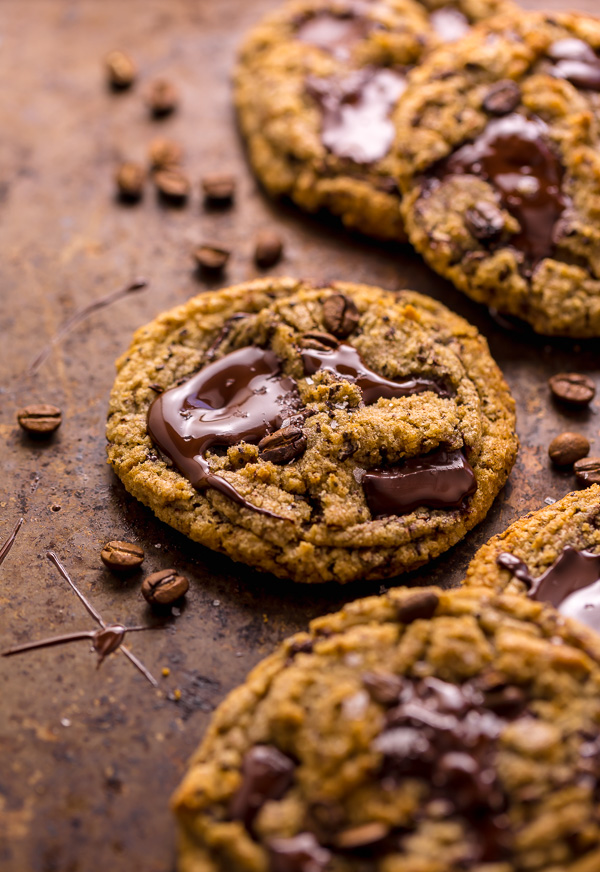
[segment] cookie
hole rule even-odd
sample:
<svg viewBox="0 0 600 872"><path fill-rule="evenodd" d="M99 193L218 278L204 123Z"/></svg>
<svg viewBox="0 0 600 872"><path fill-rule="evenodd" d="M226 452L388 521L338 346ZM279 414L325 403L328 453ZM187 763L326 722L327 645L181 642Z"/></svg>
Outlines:
<svg viewBox="0 0 600 872"><path fill-rule="evenodd" d="M496 590L525 593L530 599L550 603L562 613L578 620L600 632L600 485L594 485L587 489L572 493L555 503L530 514L514 523L503 533L494 537L478 551L468 568L465 584L490 587Z"/></svg>
<svg viewBox="0 0 600 872"><path fill-rule="evenodd" d="M138 331L128 352L118 361L118 375L111 397L107 429L109 461L127 489L166 522L194 540L259 569L303 583L389 577L423 564L454 544L485 515L513 465L516 452L514 402L484 340L473 327L435 301L410 291L395 293L343 282L320 288L293 279L263 279L218 292L199 295Z"/></svg>
<svg viewBox="0 0 600 872"><path fill-rule="evenodd" d="M173 800L180 827L179 872L259 870L263 872L460 872L592 872L600 867L600 677L598 636L539 602L483 590L393 589L387 595L354 602L338 613L313 621L309 632L291 638L252 671L245 684L223 701Z"/></svg>
<svg viewBox="0 0 600 872"><path fill-rule="evenodd" d="M413 75L394 118L398 129L399 176L404 196L402 207L408 236L430 265L465 293L501 313L519 317L541 334L588 337L600 334L600 20L569 14L531 14L506 15L478 28L457 43L439 49Z"/></svg>
<svg viewBox="0 0 600 872"><path fill-rule="evenodd" d="M434 46L463 34L471 24L513 6L505 0L460 0L451 4L432 0L294 0L266 18L247 37L241 49L234 78L236 107L252 166L267 191L276 196L286 195L310 213L323 208L339 216L347 226L382 239L405 239L400 216L396 161L392 154L395 131L391 115L406 86L406 74Z"/></svg>

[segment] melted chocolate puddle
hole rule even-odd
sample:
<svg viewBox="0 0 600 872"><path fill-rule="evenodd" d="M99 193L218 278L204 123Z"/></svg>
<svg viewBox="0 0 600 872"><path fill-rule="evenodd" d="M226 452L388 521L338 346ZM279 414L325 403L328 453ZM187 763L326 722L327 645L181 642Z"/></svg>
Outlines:
<svg viewBox="0 0 600 872"><path fill-rule="evenodd" d="M541 576L534 578L524 562L510 553L501 553L497 559L497 563L529 587L528 596L537 601L550 603L563 614L576 619L600 632L600 556L584 550L579 551L568 545L552 566L547 569Z"/></svg>
<svg viewBox="0 0 600 872"><path fill-rule="evenodd" d="M450 175L472 174L491 182L499 192L503 205L519 222L522 230L512 238L512 243L525 254L533 265L554 253L553 237L555 225L570 201L561 191L564 169L549 143L547 126L540 118L528 118L516 112L490 121L479 137L459 148L431 172L436 178L443 179Z"/></svg>
<svg viewBox="0 0 600 872"><path fill-rule="evenodd" d="M299 409L300 399L294 380L280 373L280 362L272 351L250 346L235 351L204 367L192 378L158 396L151 405L148 414L148 433L153 440L198 491L211 486L242 506L271 517L282 518L268 510L251 504L221 476L211 472L204 455L210 448L231 446L243 441L256 444L266 435L280 429L284 420Z"/></svg>
<svg viewBox="0 0 600 872"><path fill-rule="evenodd" d="M356 13L350 12L344 15L336 15L323 11L312 16L300 24L296 32L296 38L300 41L321 48L342 60L348 58L354 45L359 41L367 36L374 27L374 22Z"/></svg>
<svg viewBox="0 0 600 872"><path fill-rule="evenodd" d="M384 158L392 146L395 135L395 129L390 117L391 111L406 88L405 76L395 70L366 67L354 72L344 79L308 77L307 90L320 106L322 111L321 139L325 147L338 157L349 159L358 164L369 164Z"/></svg>
<svg viewBox="0 0 600 872"><path fill-rule="evenodd" d="M10 535L0 548L0 565L3 563L10 551L16 539L18 533L25 519L20 518L16 523Z"/></svg>
<svg viewBox="0 0 600 872"><path fill-rule="evenodd" d="M469 31L470 27L469 22L465 15L456 8L448 7L443 7L430 13L429 18L432 27L437 36L445 42L453 42L459 39Z"/></svg>
<svg viewBox="0 0 600 872"><path fill-rule="evenodd" d="M574 38L566 38L553 43L548 50L548 55L553 62L552 72L555 77L565 79L572 83L575 87L584 90L600 91L600 58L587 42Z"/></svg>

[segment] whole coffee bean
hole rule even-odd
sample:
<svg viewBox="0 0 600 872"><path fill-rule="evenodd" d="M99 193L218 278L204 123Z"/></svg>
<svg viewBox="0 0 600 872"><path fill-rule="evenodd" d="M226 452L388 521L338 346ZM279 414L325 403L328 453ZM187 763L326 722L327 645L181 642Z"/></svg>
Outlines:
<svg viewBox="0 0 600 872"><path fill-rule="evenodd" d="M145 173L142 166L134 162L126 162L121 164L116 173L115 178L119 195L123 200L136 201L140 199L143 193L145 181Z"/></svg>
<svg viewBox="0 0 600 872"><path fill-rule="evenodd" d="M574 464L574 471L578 480L588 486L595 484L600 484L600 457L587 457L587 458L579 460Z"/></svg>
<svg viewBox="0 0 600 872"><path fill-rule="evenodd" d="M107 76L109 84L113 89L125 89L131 86L135 80L137 74L137 70L135 65L131 58L122 51L115 50L109 53L105 60Z"/></svg>
<svg viewBox="0 0 600 872"><path fill-rule="evenodd" d="M258 445L260 458L278 464L286 463L301 455L305 451L307 444L306 436L301 428L294 426L287 426L263 438Z"/></svg>
<svg viewBox="0 0 600 872"><path fill-rule="evenodd" d="M399 621L405 624L409 624L418 619L428 619L433 616L439 603L439 597L435 592L424 590L410 595L397 605L397 616Z"/></svg>
<svg viewBox="0 0 600 872"><path fill-rule="evenodd" d="M147 100L148 106L152 114L156 117L164 116L171 113L177 108L179 100L179 95L175 86L169 81L165 79L159 79L153 82L147 95Z"/></svg>
<svg viewBox="0 0 600 872"><path fill-rule="evenodd" d="M229 173L214 173L204 176L201 180L201 185L205 201L209 204L222 206L231 204L234 198L236 185L234 176Z"/></svg>
<svg viewBox="0 0 600 872"><path fill-rule="evenodd" d="M328 333L317 331L312 331L304 334L299 338L298 343L302 348L312 349L322 351L329 351L338 348L339 343L336 337Z"/></svg>
<svg viewBox="0 0 600 872"><path fill-rule="evenodd" d="M510 79L508 80L502 80L494 84L489 90L483 101L483 106L485 110L491 114L498 116L506 115L514 110L521 101L521 91L517 83Z"/></svg>
<svg viewBox="0 0 600 872"><path fill-rule="evenodd" d="M357 826L344 830L333 837L333 841L337 847L343 850L353 850L373 845L383 840L390 833L390 827L383 823L374 821L366 824Z"/></svg>
<svg viewBox="0 0 600 872"><path fill-rule="evenodd" d="M549 457L556 466L569 466L588 455L590 448L590 443L583 435L571 432L564 432L553 439L549 446L548 451Z"/></svg>
<svg viewBox="0 0 600 872"><path fill-rule="evenodd" d="M31 436L39 438L44 438L49 436L56 431L62 422L62 412L58 407L48 404L32 404L17 411L17 419L20 426L25 431Z"/></svg>
<svg viewBox="0 0 600 872"><path fill-rule="evenodd" d="M151 144L149 150L149 155L150 163L153 169L158 170L173 168L181 163L183 156L183 151L181 146L176 142L172 140L164 138L156 138Z"/></svg>
<svg viewBox="0 0 600 872"><path fill-rule="evenodd" d="M101 552L101 559L107 568L119 572L126 572L136 569L142 564L145 555L143 549L138 545L124 541L112 540L105 545Z"/></svg>
<svg viewBox="0 0 600 872"><path fill-rule="evenodd" d="M211 273L216 273L220 272L225 268L230 256L230 250L219 245L203 244L194 249L193 255L199 269Z"/></svg>
<svg viewBox="0 0 600 872"><path fill-rule="evenodd" d="M145 578L142 584L141 589L143 596L150 605L167 605L172 603L184 596L189 588L189 583L186 577L180 575L173 569L167 569L153 573Z"/></svg>
<svg viewBox="0 0 600 872"><path fill-rule="evenodd" d="M477 239L483 242L491 242L499 239L503 231L505 222L502 213L499 208L492 204L485 201L478 201L475 206L467 210L465 216L465 223L470 233Z"/></svg>
<svg viewBox="0 0 600 872"><path fill-rule="evenodd" d="M280 236L275 231L265 230L259 233L256 238L254 258L257 265L262 268L267 268L276 264L281 258L283 251L283 242Z"/></svg>
<svg viewBox="0 0 600 872"><path fill-rule="evenodd" d="M172 203L183 204L188 198L190 191L190 183L188 177L180 170L173 167L160 170L154 174L154 182L162 198Z"/></svg>
<svg viewBox="0 0 600 872"><path fill-rule="evenodd" d="M596 393L596 387L594 381L587 376L576 373L559 373L549 379L549 386L554 397L558 400L564 403L572 406L583 407L589 404L593 399Z"/></svg>
<svg viewBox="0 0 600 872"><path fill-rule="evenodd" d="M333 294L325 300L323 307L323 318L325 327L338 338L345 338L351 334L357 327L359 319L359 312L353 300L342 294Z"/></svg>

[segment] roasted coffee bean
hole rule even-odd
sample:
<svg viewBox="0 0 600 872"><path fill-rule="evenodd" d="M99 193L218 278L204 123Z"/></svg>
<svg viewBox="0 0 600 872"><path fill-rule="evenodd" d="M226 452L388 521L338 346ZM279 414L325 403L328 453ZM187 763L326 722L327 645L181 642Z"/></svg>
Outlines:
<svg viewBox="0 0 600 872"><path fill-rule="evenodd" d="M428 619L433 616L437 608L439 602L439 598L438 594L432 591L419 591L409 596L396 606L397 610L397 617L400 622L404 624L409 624L418 619Z"/></svg>
<svg viewBox="0 0 600 872"><path fill-rule="evenodd" d="M144 559L144 552L142 548L135 544L122 541L114 540L107 543L101 551L101 559L107 568L119 572L129 571L138 568L142 563Z"/></svg>
<svg viewBox="0 0 600 872"><path fill-rule="evenodd" d="M494 84L489 90L483 101L483 106L486 111L493 115L500 116L510 113L517 107L521 100L521 91L517 83L510 79L508 80L502 80Z"/></svg>
<svg viewBox="0 0 600 872"><path fill-rule="evenodd" d="M230 256L230 250L219 245L205 244L197 246L194 250L193 255L198 267L202 270L207 272L216 273L220 272L225 268Z"/></svg>
<svg viewBox="0 0 600 872"><path fill-rule="evenodd" d="M186 577L180 575L173 569L167 569L153 573L145 578L142 584L141 589L142 594L146 600L150 605L167 605L172 603L184 596L189 588L189 583Z"/></svg>
<svg viewBox="0 0 600 872"><path fill-rule="evenodd" d="M373 821L369 823L347 829L339 833L335 836L333 841L338 848L344 850L351 850L375 844L381 841L387 837L390 831L390 827L382 822Z"/></svg>
<svg viewBox="0 0 600 872"><path fill-rule="evenodd" d="M504 228L504 219L502 213L498 207L485 201L478 201L475 206L467 210L465 216L465 222L468 230L475 238L483 242L491 242L498 239L501 235Z"/></svg>
<svg viewBox="0 0 600 872"><path fill-rule="evenodd" d="M164 138L157 138L151 143L149 151L149 158L152 169L159 170L176 167L181 163L183 155L182 147L176 142L172 140Z"/></svg>
<svg viewBox="0 0 600 872"><path fill-rule="evenodd" d="M116 50L109 53L105 60L108 81L111 87L115 89L125 89L131 86L135 80L137 73L136 66L130 57L121 51Z"/></svg>
<svg viewBox="0 0 600 872"><path fill-rule="evenodd" d="M62 412L58 407L48 404L32 404L17 411L17 420L22 429L31 436L39 438L43 438L48 437L58 429L62 422Z"/></svg>
<svg viewBox="0 0 600 872"><path fill-rule="evenodd" d="M302 429L295 426L287 426L263 438L258 445L260 459L278 464L286 463L301 455L306 450L307 440Z"/></svg>
<svg viewBox="0 0 600 872"><path fill-rule="evenodd" d="M323 307L323 318L324 324L329 332L342 339L348 336L356 329L359 319L359 312L353 300L342 294L333 294L325 300Z"/></svg>
<svg viewBox="0 0 600 872"><path fill-rule="evenodd" d="M589 454L590 444L587 438L580 434L571 432L564 432L553 439L549 446L548 451L549 457L556 466L571 466L577 461L585 457Z"/></svg>
<svg viewBox="0 0 600 872"><path fill-rule="evenodd" d="M234 198L236 185L234 176L229 173L214 173L204 176L201 180L201 185L205 201L210 204L217 205L230 205Z"/></svg>
<svg viewBox="0 0 600 872"><path fill-rule="evenodd" d="M595 396L596 392L596 387L594 381L590 378L584 375L576 373L562 373L552 376L549 380L549 386L554 397L558 400L569 405L579 407L583 407L589 404Z"/></svg>
<svg viewBox="0 0 600 872"><path fill-rule="evenodd" d="M298 343L300 347L322 351L327 351L338 348L339 343L336 337L328 333L317 331L312 331L304 334L299 338Z"/></svg>
<svg viewBox="0 0 600 872"><path fill-rule="evenodd" d="M179 100L179 95L177 89L170 81L163 79L159 79L153 82L147 95L147 100L148 106L151 112L155 117L159 117L167 115L171 113L177 108Z"/></svg>
<svg viewBox="0 0 600 872"><path fill-rule="evenodd" d="M254 258L257 265L262 268L267 268L276 264L281 258L283 251L283 242L280 236L275 231L265 230L260 232L256 238Z"/></svg>
<svg viewBox="0 0 600 872"><path fill-rule="evenodd" d="M154 182L162 198L171 202L181 204L187 200L190 190L190 183L188 177L180 170L172 167L158 171L154 175Z"/></svg>
<svg viewBox="0 0 600 872"><path fill-rule="evenodd" d="M588 486L595 484L600 484L600 457L587 457L587 458L579 460L574 464L574 471L578 480Z"/></svg>
<svg viewBox="0 0 600 872"><path fill-rule="evenodd" d="M136 201L140 199L143 193L145 181L145 173L143 168L140 164L133 162L124 162L118 169L115 176L115 179L119 195L123 200Z"/></svg>

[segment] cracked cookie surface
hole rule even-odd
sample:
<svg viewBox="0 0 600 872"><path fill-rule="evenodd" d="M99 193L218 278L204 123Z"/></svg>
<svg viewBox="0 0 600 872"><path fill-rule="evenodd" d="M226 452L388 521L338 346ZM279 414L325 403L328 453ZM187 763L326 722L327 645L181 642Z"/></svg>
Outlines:
<svg viewBox="0 0 600 872"><path fill-rule="evenodd" d="M423 564L454 544L485 515L513 465L517 449L513 400L500 372L477 330L434 300L410 291L393 292L343 282L320 288L292 279L264 279L194 298L137 331L129 351L118 361L118 376L112 392L107 427L109 461L129 491L165 521L194 540L252 566L303 583L389 577Z"/></svg>
<svg viewBox="0 0 600 872"><path fill-rule="evenodd" d="M396 134L390 115L405 89L407 74L433 47L462 35L471 24L513 7L507 0L458 0L452 4L434 0L294 0L273 13L249 33L241 48L234 78L236 104L241 128L247 142L250 161L263 186L274 196L286 195L309 212L325 209L340 217L347 226L383 239L405 240L399 209L396 162L392 146Z"/></svg>
<svg viewBox="0 0 600 872"><path fill-rule="evenodd" d="M522 597L467 587L450 591L404 588L348 604L341 612L312 621L310 631L290 638L252 671L246 681L221 704L172 802L180 825L179 872L304 872L460 872L593 872L600 864L600 817L598 811L600 736L600 638L582 626L566 620L552 608Z"/></svg>
<svg viewBox="0 0 600 872"><path fill-rule="evenodd" d="M409 239L432 267L473 298L503 313L518 317L542 334L592 338L600 333L600 21L573 14L524 14L501 17L480 26L456 43L442 48L415 70L394 118L398 131L399 180L404 195L402 206Z"/></svg>

